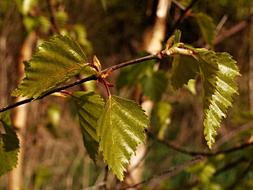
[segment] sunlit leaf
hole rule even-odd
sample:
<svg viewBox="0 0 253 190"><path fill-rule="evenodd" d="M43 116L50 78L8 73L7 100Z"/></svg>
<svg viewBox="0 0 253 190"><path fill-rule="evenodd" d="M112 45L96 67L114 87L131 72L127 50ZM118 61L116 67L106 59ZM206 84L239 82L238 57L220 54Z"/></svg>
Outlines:
<svg viewBox="0 0 253 190"><path fill-rule="evenodd" d="M97 127L97 122L102 112L102 110L104 106L104 102L102 98L97 94L93 92L89 92L77 91L73 93L73 99L75 102L77 107L80 125L81 127L83 137L84 145L90 157L95 161L98 150L98 146Z"/></svg>
<svg viewBox="0 0 253 190"><path fill-rule="evenodd" d="M191 54L188 56L179 55L179 56L175 58L173 65L172 76L172 85L177 89L188 83L189 80L194 78L196 74L200 72L201 77L202 77L204 93L203 101L204 103L204 132L205 138L210 149L215 141L215 137L217 134L217 129L220 127L222 119L226 117L226 114L229 107L232 106L232 98L234 94L238 93L238 89L237 84L235 78L240 75L239 70L236 63L228 53L218 53L205 49L197 48L193 48L185 46L194 52L194 56ZM186 59L185 61L179 60L183 58Z"/></svg>
<svg viewBox="0 0 253 190"><path fill-rule="evenodd" d="M141 107L135 103L129 100L115 96L110 96L107 101L106 105L98 122L98 128L97 132L99 139L99 150L103 152L103 156L109 167L117 177L118 179L122 181L124 176L123 172L126 170L128 164L131 157L135 152L138 144L144 141L144 130L148 125L148 121L147 117Z"/></svg>
<svg viewBox="0 0 253 190"><path fill-rule="evenodd" d="M91 68L87 65L86 56L83 51L78 44L67 36L61 36L59 35L52 38L48 41L43 42L38 48L36 53L35 53L30 61L25 63L25 77L17 89L14 90L12 94L14 96L25 96L29 98L37 98L50 90L54 89L59 85L65 82L72 77L81 72L85 74L89 75L94 72Z"/></svg>
<svg viewBox="0 0 253 190"><path fill-rule="evenodd" d="M235 79L235 77L240 75L236 62L228 53L217 53L203 49L197 49L200 63L201 73L204 89L204 132L207 143L210 149L215 140L215 137L217 133L217 128L219 128L221 123L222 118L226 117L226 114L228 107L232 106L232 98L235 93L238 93L238 88Z"/></svg>
<svg viewBox="0 0 253 190"><path fill-rule="evenodd" d="M0 171L0 176L4 174L12 169L16 166L18 158L17 159L19 148L19 141L17 136L15 132L11 126L11 122L10 119L9 114L7 111L6 113L2 114L0 118L0 128L3 126L4 132L5 133L1 133L2 130L0 130L0 164L1 162Z"/></svg>

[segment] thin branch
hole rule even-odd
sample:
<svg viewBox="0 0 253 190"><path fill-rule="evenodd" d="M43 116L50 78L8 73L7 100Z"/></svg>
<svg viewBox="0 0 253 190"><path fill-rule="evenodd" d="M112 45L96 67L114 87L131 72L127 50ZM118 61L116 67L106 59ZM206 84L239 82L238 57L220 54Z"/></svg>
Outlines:
<svg viewBox="0 0 253 190"><path fill-rule="evenodd" d="M155 59L159 59L159 54L154 54L149 55L139 58L128 61L115 65L112 66L102 71L102 73L106 73L112 71L117 70L130 65L146 61Z"/></svg>
<svg viewBox="0 0 253 190"><path fill-rule="evenodd" d="M175 33L174 32L179 26L185 17L188 12L199 0L192 0L190 4L185 8L180 16L173 26L172 25L171 33Z"/></svg>
<svg viewBox="0 0 253 190"><path fill-rule="evenodd" d="M98 183L93 186L83 188L83 190L95 190L99 189L105 185L105 184L104 180L103 182Z"/></svg>
<svg viewBox="0 0 253 190"><path fill-rule="evenodd" d="M247 124L240 126L233 130L228 133L228 134L224 136L220 139L214 144L214 149L216 149L222 145L227 142L229 142L229 140L235 137L239 134L249 130L253 128L253 126L248 124Z"/></svg>
<svg viewBox="0 0 253 190"><path fill-rule="evenodd" d="M59 91L64 90L71 87L82 84L82 83L93 80L97 80L98 78L99 77L95 75L91 75L91 76L81 79L69 84L59 87L49 91L38 98L37 99L31 98L26 99L15 103L13 104L7 105L7 106L0 109L0 113L16 107L23 105L36 100L41 99L52 94L56 92L61 92ZM133 64L141 63L148 60L158 59L160 58L160 54L155 54L157 55L149 55L139 58L124 62L112 66L107 68L100 72L103 74L107 74L114 71Z"/></svg>
<svg viewBox="0 0 253 190"><path fill-rule="evenodd" d="M174 176L185 169L186 168L191 166L202 161L206 157L200 156L195 156L194 158L182 164L169 168L169 169L162 172L158 174L152 176L140 182L133 185L129 186L125 188L122 189L125 189L138 188L138 187L155 179L163 177L169 178Z"/></svg>
<svg viewBox="0 0 253 190"><path fill-rule="evenodd" d="M226 15L224 15L219 22L216 27L216 34L218 34L223 27L227 20L228 20L228 16Z"/></svg>
<svg viewBox="0 0 253 190"><path fill-rule="evenodd" d="M224 172L237 166L242 163L247 162L248 162L248 159L244 158L246 157L242 157L234 161L229 163L221 168L217 169L213 176L215 176L219 175Z"/></svg>
<svg viewBox="0 0 253 190"><path fill-rule="evenodd" d="M183 10L187 9L185 7L176 0L172 0L172 1L179 9Z"/></svg>
<svg viewBox="0 0 253 190"><path fill-rule="evenodd" d="M60 34L60 30L58 25L56 21L56 17L54 8L52 4L52 1L51 0L47 0L47 3L50 16L50 19L52 30L54 33Z"/></svg>
<svg viewBox="0 0 253 190"><path fill-rule="evenodd" d="M241 21L235 25L228 29L221 31L219 35L215 38L214 43L214 45L216 45L220 43L226 39L240 32L246 28L250 25L250 21L253 17L253 14L250 14L245 20Z"/></svg>
<svg viewBox="0 0 253 190"><path fill-rule="evenodd" d="M176 175L180 172L184 170L184 169L202 161L209 156L213 156L224 153L224 154L233 152L250 146L253 145L253 143L246 143L239 146L234 147L226 150L223 150L215 152L199 152L199 154L195 154L198 152L192 152L176 147L177 151L179 151L183 153L186 153L190 155L195 155L195 157L189 161L186 162L180 165L173 167L158 174L152 176L138 183L131 186L129 186L125 188L122 189L125 189L138 188L138 187L155 179L165 177L167 178L172 177ZM252 166L252 160L250 163L243 173L239 178L242 179L248 172ZM165 141L162 141L163 143L163 145ZM169 145L170 147L171 149L171 145ZM165 144L166 146L167 144L167 143Z"/></svg>
<svg viewBox="0 0 253 190"><path fill-rule="evenodd" d="M238 146L233 147L225 150L220 150L213 152L207 152L196 151L188 150L170 143L167 141L159 139L152 133L149 131L147 131L147 133L149 136L150 137L156 141L168 147L169 148L181 153L193 156L199 155L200 156L205 156L210 157L215 156L221 154L226 154L241 150L247 148L251 146L253 146L253 142L247 142Z"/></svg>
<svg viewBox="0 0 253 190"><path fill-rule="evenodd" d="M107 181L109 172L108 165L107 167L106 165L105 169L104 173L105 172L103 181L104 183L103 187L104 189L105 190L109 189L107 187Z"/></svg>
<svg viewBox="0 0 253 190"><path fill-rule="evenodd" d="M235 188L239 183L240 185L240 181L244 180L242 179L245 178L251 169L253 164L253 160L251 160L246 168L241 172L239 176L237 176L235 181L228 187L227 186L226 190L231 190Z"/></svg>
<svg viewBox="0 0 253 190"><path fill-rule="evenodd" d="M15 103L7 106L0 109L0 113L16 107L23 105L36 100L41 99L52 94L56 92L61 92L59 91L64 90L66 89L83 83L91 80L95 80L98 78L94 75L87 77L74 82L70 84L65 85L49 91L43 95L36 99L32 98L29 98Z"/></svg>
<svg viewBox="0 0 253 190"><path fill-rule="evenodd" d="M106 166L104 170L104 174L103 181L97 183L92 186L86 187L81 190L97 190L102 188L102 189L106 190L108 189L107 186L107 182L109 171L108 166Z"/></svg>
<svg viewBox="0 0 253 190"><path fill-rule="evenodd" d="M34 100L34 98L28 98L30 99L26 99L12 104L8 105L7 106L0 109L0 113L8 110L14 108L25 104L30 102Z"/></svg>

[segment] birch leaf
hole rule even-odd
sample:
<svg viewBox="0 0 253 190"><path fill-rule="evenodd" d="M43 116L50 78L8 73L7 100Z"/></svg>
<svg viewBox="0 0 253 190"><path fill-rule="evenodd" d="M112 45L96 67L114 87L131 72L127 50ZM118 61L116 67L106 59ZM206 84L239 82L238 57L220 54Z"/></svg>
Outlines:
<svg viewBox="0 0 253 190"><path fill-rule="evenodd" d="M34 99L38 98L49 91L64 83L69 79L83 71L84 74L91 75L94 71L88 66L86 56L83 51L78 44L69 37L65 36L58 35L53 37L48 41L44 41L37 49L36 53L32 57L30 61L25 63L25 77L19 85L18 88L13 91L12 96L23 96Z"/></svg>
<svg viewBox="0 0 253 190"><path fill-rule="evenodd" d="M232 98L234 94L238 93L238 88L236 83L235 78L240 75L239 70L236 63L228 53L217 53L213 51L209 51L205 49L196 49L198 53L199 60L204 89L204 132L205 138L210 149L215 141L215 137L217 134L217 130L220 126L222 118L225 118L228 109L232 104Z"/></svg>
<svg viewBox="0 0 253 190"><path fill-rule="evenodd" d="M97 154L98 150L98 139L96 131L97 131L97 123L98 119L102 112L102 110L104 106L104 100L97 94L93 92L89 92L77 91L73 93L73 98L76 104L79 118L79 122L81 127L83 138L84 145L89 155L94 162L96 159Z"/></svg>
<svg viewBox="0 0 253 190"><path fill-rule="evenodd" d="M148 121L147 117L142 109L136 103L126 99L115 96L110 96L108 100L100 118L98 122L98 129L97 133L99 138L99 150L102 151L104 159L108 164L109 167L118 179L122 181L124 177L124 173L129 163L130 158L135 152L138 144L142 143L144 140L144 130L148 125Z"/></svg>
<svg viewBox="0 0 253 190"><path fill-rule="evenodd" d="M5 133L0 133L0 164L1 162L0 171L0 176L4 174L14 168L17 164L19 147L19 141L17 136L15 132L11 126L11 123L10 118L8 112L5 113L0 116L0 124L2 124L2 126L0 125L1 128L3 125L4 132Z"/></svg>

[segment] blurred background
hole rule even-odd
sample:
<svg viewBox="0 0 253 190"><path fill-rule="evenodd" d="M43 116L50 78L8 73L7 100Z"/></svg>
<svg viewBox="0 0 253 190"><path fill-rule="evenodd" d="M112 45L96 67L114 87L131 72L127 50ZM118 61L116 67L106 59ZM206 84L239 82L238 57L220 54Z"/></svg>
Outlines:
<svg viewBox="0 0 253 190"><path fill-rule="evenodd" d="M177 29L182 30L182 42L190 44L196 47L204 47L218 51L225 51L230 53L238 63L241 75L238 79L239 93L234 99L233 108L229 109L228 116L222 123L222 127L219 129L214 150L225 150L253 140L253 19L253 1L249 0L131 0L125 1L114 0L0 0L0 107L22 99L15 99L9 95L23 77L23 60L29 60L37 45L57 33L69 35L81 45L90 59L96 54L99 59L103 68L150 53L154 53L162 49L167 39ZM172 167L188 163L195 156L181 150L202 151L208 150L203 133L203 105L201 95L201 82L198 78L186 87L177 91L173 90L170 79L171 73L171 59L164 59L154 67L154 61L136 66L128 67L112 75L110 82L114 84L113 93L136 101L142 105L149 115L151 120L150 130L153 134L147 138L145 145L141 145L129 168L123 184L116 180L110 172L106 183L109 189L125 189L147 178L146 182L131 189L253 189L253 152L252 147L248 147L227 153L209 156L172 174L159 177L151 178L155 175L159 175ZM12 117L13 122L17 128L21 141L20 166L12 172L0 177L0 189L23 190L60 190L64 189L69 190L90 189L86 187L95 185L94 189L105 188L98 183L104 180L105 166L101 158L95 163L90 159L83 145L81 132L75 108L70 100L51 96L13 110ZM72 90L82 89L95 90L106 96L105 89L95 82L90 82Z"/></svg>

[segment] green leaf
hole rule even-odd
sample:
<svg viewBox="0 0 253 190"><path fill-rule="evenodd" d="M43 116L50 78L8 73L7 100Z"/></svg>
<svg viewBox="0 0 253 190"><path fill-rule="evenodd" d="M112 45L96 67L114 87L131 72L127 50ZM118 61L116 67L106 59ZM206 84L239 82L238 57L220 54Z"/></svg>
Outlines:
<svg viewBox="0 0 253 190"><path fill-rule="evenodd" d="M149 97L153 100L155 101L159 101L161 99L162 95L166 90L168 83L167 77L166 77L165 73L161 71L156 71L158 72L150 72L150 74L146 75L141 79L141 83L143 91L144 94Z"/></svg>
<svg viewBox="0 0 253 190"><path fill-rule="evenodd" d="M98 150L98 146L97 127L97 123L98 119L102 112L102 110L104 106L104 100L97 94L93 92L89 92L77 91L73 93L73 98L76 104L78 112L79 120L83 137L84 146L85 146L88 153L91 158L95 161L96 159L97 154Z"/></svg>
<svg viewBox="0 0 253 190"><path fill-rule="evenodd" d="M181 37L181 31L180 30L176 30L172 36L169 36L171 37L167 40L165 49L167 50L173 46L175 44L180 43Z"/></svg>
<svg viewBox="0 0 253 190"><path fill-rule="evenodd" d="M19 145L19 141L17 136L15 132L11 126L10 115L9 117L9 112L4 112L6 113L2 114L0 120L2 124L4 129L4 133L1 133L1 129L0 132L0 164L1 162L0 171L0 176L4 174L12 169L16 166L18 158Z"/></svg>
<svg viewBox="0 0 253 190"><path fill-rule="evenodd" d="M216 53L213 51L209 51L205 49L197 49L199 59L200 63L201 74L203 82L204 90L204 133L209 149L215 141L215 137L217 133L217 127L219 129L222 118L226 117L226 114L228 107L232 106L232 96L236 93L238 93L238 88L235 79L235 77L240 75L239 70L236 63L228 53Z"/></svg>
<svg viewBox="0 0 253 190"><path fill-rule="evenodd" d="M214 23L212 18L209 16L203 13L198 13L196 14L195 15L196 19L199 26L204 39L208 45L212 46L213 45L213 41L216 34L216 27Z"/></svg>
<svg viewBox="0 0 253 190"><path fill-rule="evenodd" d="M88 65L86 60L86 56L78 44L67 36L58 35L52 38L48 41L43 42L38 48L36 53L35 53L30 61L25 64L25 77L17 89L14 90L12 94L14 96L25 96L29 98L38 98L49 91L55 88L66 81L82 71L86 74L92 74L94 71Z"/></svg>
<svg viewBox="0 0 253 190"><path fill-rule="evenodd" d="M175 89L179 89L180 88L184 85L187 85L189 80L191 79L195 79L196 76L199 72L199 66L197 60L196 61L193 57L182 55L176 55L173 60L172 70L171 81L172 85Z"/></svg>
<svg viewBox="0 0 253 190"><path fill-rule="evenodd" d="M175 43L173 44L180 43L181 37L181 31L180 30L176 30L174 33L175 37L174 42Z"/></svg>
<svg viewBox="0 0 253 190"><path fill-rule="evenodd" d="M138 144L144 141L144 130L148 125L148 119L143 110L136 103L126 99L115 96L110 96L108 100L100 118L98 122L98 128L97 132L99 139L99 150L103 152L103 156L109 167L117 177L118 179L122 181L124 176L123 172L126 171L127 166L131 157L135 152Z"/></svg>

